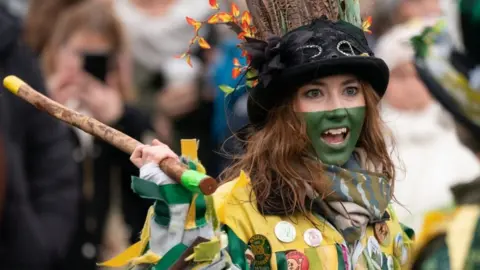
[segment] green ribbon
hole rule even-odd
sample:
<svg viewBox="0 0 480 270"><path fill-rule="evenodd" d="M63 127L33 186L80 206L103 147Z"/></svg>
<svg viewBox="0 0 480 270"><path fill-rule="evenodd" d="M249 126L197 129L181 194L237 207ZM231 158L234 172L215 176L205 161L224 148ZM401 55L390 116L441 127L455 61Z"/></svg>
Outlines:
<svg viewBox="0 0 480 270"><path fill-rule="evenodd" d="M186 245L182 244L177 244L177 245L168 251L154 267L153 269L156 270L166 270L170 268L188 248Z"/></svg>
<svg viewBox="0 0 480 270"><path fill-rule="evenodd" d="M156 185L158 184L133 176L132 177L132 184L131 184L133 191L141 197L147 199L155 199L154 210L155 214L154 219L157 224L164 226L168 226L170 219L169 205L182 204L190 204L193 198L193 194L182 185L176 184ZM202 226L206 224L206 220L205 216L207 208L204 194L200 194L195 201L196 226Z"/></svg>

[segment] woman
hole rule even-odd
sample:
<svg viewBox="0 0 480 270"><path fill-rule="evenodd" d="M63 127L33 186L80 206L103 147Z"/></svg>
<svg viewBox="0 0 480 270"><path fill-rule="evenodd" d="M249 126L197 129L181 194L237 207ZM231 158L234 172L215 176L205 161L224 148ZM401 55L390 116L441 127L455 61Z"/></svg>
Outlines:
<svg viewBox="0 0 480 270"><path fill-rule="evenodd" d="M224 174L227 181L213 195L215 212L209 213L210 197L205 198L207 217L215 214L222 226L221 232L214 234L216 216L211 218L212 222L197 223L196 227L187 226L192 218L187 207L181 220L177 208L186 204L178 198L188 198L179 187L176 201L164 195L166 190L172 190L174 181L165 176L157 164L167 157L178 158L173 152L156 140L152 146L139 146L131 156L131 160L140 170L140 179L133 179L133 189L141 196L158 199L147 220L147 226L140 243L146 252L144 256L131 261L138 264L155 263L155 269L168 269L172 264L186 270L196 265L201 269L259 269L397 269L407 264L413 231L404 230L389 207L394 189L394 167L388 154L377 105L388 84L388 68L382 60L374 57L367 44L358 14L351 12L359 8L346 0L347 6L313 9L303 2L291 2L265 7L262 1L247 1L257 29L255 38L266 38L267 42L249 38L243 43L251 60L250 67L258 72L258 85L249 91L248 112L251 125L247 130L244 152ZM200 196L194 196L191 209L198 209ZM211 239L206 243L193 242L196 236ZM310 3L316 7L324 7L332 1ZM160 192L149 192L155 184ZM194 246L193 254L188 250L188 246Z"/></svg>
<svg viewBox="0 0 480 270"><path fill-rule="evenodd" d="M128 67L125 56L125 45L121 26L109 8L104 4L93 1L88 1L72 7L65 12L56 26L52 38L47 45L42 58L44 70L48 81L50 94L55 100L78 111L82 112L118 129L135 138L140 140L150 132L148 120L127 102L132 99ZM72 138L78 146L73 155L82 170L83 201L76 236L68 253L67 260L70 268L75 266L79 269L96 269L96 263L99 259L100 248L107 234L106 224L112 198L122 203L121 210L126 223L131 231L127 238L135 239L143 224L143 220L150 203L133 195L130 190L130 176L137 169L127 162L127 155L107 144L77 129L72 129ZM121 195L121 199L115 194L116 189ZM59 269L66 269L64 265Z"/></svg>

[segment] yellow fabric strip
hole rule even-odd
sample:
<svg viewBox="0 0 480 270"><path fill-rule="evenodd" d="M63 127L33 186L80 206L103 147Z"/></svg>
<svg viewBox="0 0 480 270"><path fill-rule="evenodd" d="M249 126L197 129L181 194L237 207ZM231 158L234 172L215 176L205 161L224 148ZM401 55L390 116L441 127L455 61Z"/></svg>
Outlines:
<svg viewBox="0 0 480 270"><path fill-rule="evenodd" d="M181 155L195 161L196 160L198 160L198 154L197 156L198 148L198 141L195 139L182 139L181 142Z"/></svg>
<svg viewBox="0 0 480 270"><path fill-rule="evenodd" d="M157 255L150 250L142 256L137 258L132 259L131 262L132 265L149 264L156 264L159 260L160 262L161 257Z"/></svg>
<svg viewBox="0 0 480 270"><path fill-rule="evenodd" d="M452 269L464 269L465 261L468 254L472 239L477 223L478 218L480 215L480 207L472 205L473 206L463 206L458 209L453 220L448 227L446 240L449 248L450 265Z"/></svg>
<svg viewBox="0 0 480 270"><path fill-rule="evenodd" d="M192 201L190 205L189 210L186 221L185 225L185 229L188 230L196 228L196 207L195 203L198 196L198 194L194 194Z"/></svg>
<svg viewBox="0 0 480 270"><path fill-rule="evenodd" d="M150 220L152 219L154 212L154 208L150 206L145 223L140 236L140 241L131 246L126 250L120 254L113 258L105 262L98 264L99 266L116 267L120 267L125 266L131 262L134 259L141 256L145 249L149 241L150 235Z"/></svg>

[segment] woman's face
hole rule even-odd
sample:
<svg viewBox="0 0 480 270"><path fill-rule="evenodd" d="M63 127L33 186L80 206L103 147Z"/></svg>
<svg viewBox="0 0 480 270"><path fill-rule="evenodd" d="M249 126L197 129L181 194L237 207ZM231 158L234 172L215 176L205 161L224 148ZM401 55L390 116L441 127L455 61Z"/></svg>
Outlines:
<svg viewBox="0 0 480 270"><path fill-rule="evenodd" d="M365 118L365 98L361 83L355 76L349 75L336 75L317 79L299 88L296 93L294 100L294 110L299 113L304 117L307 127L307 134L312 142L313 147L319 159L326 164L343 166L350 157L355 147L360 136Z"/></svg>
<svg viewBox="0 0 480 270"><path fill-rule="evenodd" d="M410 60L409 62L402 63L393 68L390 73L390 79L388 87L384 97L384 100L390 105L399 110L408 111L422 111L429 107L433 103L433 99L429 94L428 90L418 77L414 65Z"/></svg>
<svg viewBox="0 0 480 270"><path fill-rule="evenodd" d="M112 44L104 37L98 33L86 30L79 30L71 35L69 39L64 43L56 59L55 66L55 71L65 71L74 76L79 77L83 74L84 56L87 54L92 54L107 53L112 51Z"/></svg>

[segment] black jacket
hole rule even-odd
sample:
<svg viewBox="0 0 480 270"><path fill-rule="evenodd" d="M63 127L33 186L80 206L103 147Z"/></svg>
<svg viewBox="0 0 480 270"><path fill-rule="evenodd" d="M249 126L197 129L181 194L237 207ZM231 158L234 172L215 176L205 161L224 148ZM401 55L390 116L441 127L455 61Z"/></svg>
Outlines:
<svg viewBox="0 0 480 270"><path fill-rule="evenodd" d="M77 135L72 131L71 137L76 145L74 157L81 171L82 183L81 203L79 208L80 218L76 228L74 240L68 249L68 255L63 263L58 266L57 270L93 270L97 269L96 263L100 260L99 254L100 248L105 236L107 219L112 201L118 199L115 195L120 195L121 206L120 210L126 224L131 233L130 242L133 243L139 240L139 236L144 224L148 209L154 202L141 198L130 189L131 175L138 175L138 169L129 161L129 155L103 141L95 139L93 145L93 153L86 153L82 150ZM111 126L138 140L144 140L146 136L150 135L154 136L149 119L132 106L125 106L124 113L117 123ZM112 192L115 186L119 194ZM150 139L145 143L151 143Z"/></svg>
<svg viewBox="0 0 480 270"><path fill-rule="evenodd" d="M0 134L3 138L6 160L6 185L5 204L0 220L0 268L20 270L25 269L47 270L52 268L64 254L67 245L71 238L74 225L76 221L76 212L78 200L77 192L78 184L77 170L71 154L73 146L69 138L67 126L0 87ZM20 31L18 22L0 7L0 80L9 74L17 75L40 92L45 93L44 83L35 56L20 40Z"/></svg>

